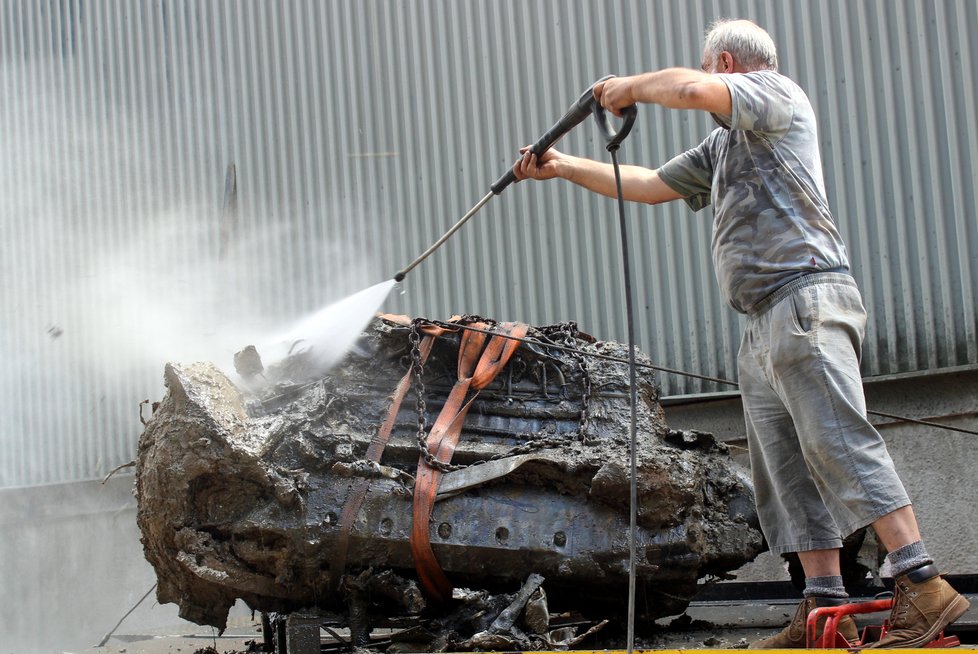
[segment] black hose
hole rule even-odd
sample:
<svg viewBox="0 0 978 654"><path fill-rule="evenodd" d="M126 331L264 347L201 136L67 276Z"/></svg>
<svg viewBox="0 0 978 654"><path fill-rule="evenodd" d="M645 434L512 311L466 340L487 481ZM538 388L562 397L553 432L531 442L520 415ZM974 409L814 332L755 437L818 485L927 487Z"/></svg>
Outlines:
<svg viewBox="0 0 978 654"><path fill-rule="evenodd" d="M629 558L628 613L627 620L627 652L631 654L634 649L636 580L636 564L637 496L637 383L633 307L628 236L620 169L617 157L618 143L607 147L611 155L615 178L622 252L623 280L625 297L629 370L630 408L630 499Z"/></svg>
<svg viewBox="0 0 978 654"><path fill-rule="evenodd" d="M605 141L605 146L611 157L614 172L622 248L622 256L627 327L630 403L630 523L628 539L629 547L629 582L627 612L627 652L632 654L634 647L635 617L636 572L637 490L637 396L636 362L630 264L624 201L620 169L617 157L618 149L633 127L637 114L637 108L634 104L621 109L620 116L623 120L618 130L613 129L603 108L596 101L593 106L593 113L597 126Z"/></svg>

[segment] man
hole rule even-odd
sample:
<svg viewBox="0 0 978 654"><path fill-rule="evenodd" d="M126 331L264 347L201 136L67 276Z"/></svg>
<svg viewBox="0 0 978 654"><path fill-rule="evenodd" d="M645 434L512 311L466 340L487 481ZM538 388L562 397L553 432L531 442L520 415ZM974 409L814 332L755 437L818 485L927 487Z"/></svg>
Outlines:
<svg viewBox="0 0 978 654"><path fill-rule="evenodd" d="M769 547L775 553L797 552L807 577L803 598L790 625L778 634L753 644L754 649L805 647L805 618L814 607L839 605L849 600L841 577L839 553L843 536L871 524L885 548L896 586L889 633L876 647L920 647L965 612L970 604L940 577L922 542L913 509L882 439L867 419L859 367L866 317L858 290L849 272L847 253L826 201L813 108L798 85L777 72L776 47L767 32L752 22L722 20L712 25L706 37L701 70L674 68L601 82L593 89L596 100L611 113L638 102L710 112L719 126L699 145L654 170L632 165L621 167L624 198L651 204L682 199L696 212L712 202L714 217L712 248L716 275L725 300L748 318L738 361L758 515ZM552 149L538 158L525 148L514 169L518 179L562 178L612 198L616 192L612 165L568 155ZM857 638L855 623L848 617L840 621L840 632L852 642Z"/></svg>

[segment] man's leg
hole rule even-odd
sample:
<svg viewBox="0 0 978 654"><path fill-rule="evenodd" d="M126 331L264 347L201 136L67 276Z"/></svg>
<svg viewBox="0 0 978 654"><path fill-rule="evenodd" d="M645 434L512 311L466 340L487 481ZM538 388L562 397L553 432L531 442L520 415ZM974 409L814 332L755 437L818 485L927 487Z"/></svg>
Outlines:
<svg viewBox="0 0 978 654"><path fill-rule="evenodd" d="M842 591L838 560L839 536L874 522L889 553L887 560L903 568L928 561L909 501L882 440L867 419L858 362L866 316L857 291L849 282L805 286L748 322L739 360L751 459L759 517L773 552L800 551L809 593ZM881 646L913 646L924 643L967 609L967 602L932 576L926 566L900 576L892 621L899 609L907 627L895 630ZM786 631L753 647L804 647L804 619L812 608L812 597L806 597ZM923 610L905 611L906 600L921 592L924 583L930 584ZM772 526L772 515L785 526Z"/></svg>
<svg viewBox="0 0 978 654"><path fill-rule="evenodd" d="M940 577L921 540L914 512L881 437L868 420L859 369L859 359L865 316L857 290L847 284L816 284L798 292L770 311L783 315L784 328L772 347L772 384L788 408L798 432L799 443L826 507L844 535L871 523L886 548L896 582L891 631L875 647L920 647L965 612L969 604ZM825 561L812 554L811 565L825 565Z"/></svg>
<svg viewBox="0 0 978 654"><path fill-rule="evenodd" d="M740 384L743 396L751 466L759 519L770 549L777 554L798 552L807 577L804 596L788 626L777 634L751 644L752 649L806 648L806 623L808 614L817 607L838 605L847 602L848 598L840 576L839 549L842 542L839 530L824 505L803 455L793 421L784 403L771 385L766 367L766 354L770 348L769 323L763 317L748 324L739 356ZM848 615L839 622L839 632L852 643L859 637L855 622Z"/></svg>
<svg viewBox="0 0 978 654"><path fill-rule="evenodd" d="M921 541L921 536L916 518L912 506L908 505L883 516L872 523L873 528L887 552L893 552L905 546Z"/></svg>
<svg viewBox="0 0 978 654"><path fill-rule="evenodd" d="M824 549L822 550L815 550L797 553L805 573L806 579L816 577L838 576L841 577L840 558L840 549Z"/></svg>
<svg viewBox="0 0 978 654"><path fill-rule="evenodd" d="M829 550L842 547L842 537L822 499L815 480L806 461L795 424L787 407L772 384L768 356L771 349L771 323L767 314L749 320L738 357L739 383L744 407L749 457L759 522L770 550L777 555L792 552ZM782 329L776 323L772 329Z"/></svg>
<svg viewBox="0 0 978 654"><path fill-rule="evenodd" d="M770 637L751 644L750 649L776 649L805 648L807 644L807 624L808 614L817 607L838 606L848 602L848 595L845 589L840 570L839 549L822 549L798 552L805 574L805 583L804 598L797 608L791 623L782 631ZM850 644L854 644L858 638L858 630L851 616L844 616L837 625L838 633L845 637ZM816 633L819 638L826 622L820 621Z"/></svg>
<svg viewBox="0 0 978 654"><path fill-rule="evenodd" d="M872 648L922 647L932 640L947 626L966 612L970 603L958 593L942 578L924 546L912 507L907 506L883 516L873 523L874 530L888 552L887 561L894 579L893 608L889 619L890 629L884 638L868 646Z"/></svg>

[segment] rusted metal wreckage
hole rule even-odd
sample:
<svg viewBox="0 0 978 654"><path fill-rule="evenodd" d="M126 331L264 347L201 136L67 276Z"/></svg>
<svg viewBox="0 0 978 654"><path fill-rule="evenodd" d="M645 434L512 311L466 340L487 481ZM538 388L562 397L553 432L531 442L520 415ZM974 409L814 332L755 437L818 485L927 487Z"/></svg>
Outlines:
<svg viewBox="0 0 978 654"><path fill-rule="evenodd" d="M343 362L323 376L306 352L295 353L274 368L236 384L210 363L165 366L167 393L148 422L139 443L135 494L145 555L158 573L158 601L178 603L183 618L223 629L230 608L240 597L253 609L281 614L312 610L348 615L353 632L364 634L382 616L443 614L477 589L494 594L544 587L551 610L614 618L625 610L629 563L629 398L626 346L593 340L570 323L536 328L472 318L443 323L377 318ZM711 434L668 430L659 401L659 388L650 367L639 369L637 475L637 615L641 621L682 613L703 578L720 577L754 558L762 550L749 481ZM251 349L238 356L239 368L246 376L263 370ZM487 630L508 604L503 602L471 630Z"/></svg>

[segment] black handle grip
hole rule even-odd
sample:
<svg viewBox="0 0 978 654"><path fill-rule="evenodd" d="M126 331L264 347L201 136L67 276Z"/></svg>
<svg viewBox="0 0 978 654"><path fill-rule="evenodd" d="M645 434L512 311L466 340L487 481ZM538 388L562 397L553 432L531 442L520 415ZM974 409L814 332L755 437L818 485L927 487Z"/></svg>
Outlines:
<svg viewBox="0 0 978 654"><path fill-rule="evenodd" d="M563 136L587 118L593 107L598 106L593 97L593 88L598 83L614 77L614 75L608 75L594 82L551 128L530 147L531 151L538 156L542 155ZM504 189L517 180L511 167L507 172L498 179L490 188L495 195L499 195Z"/></svg>
<svg viewBox="0 0 978 654"><path fill-rule="evenodd" d="M637 116L637 108L634 104L622 109L623 117L623 122L621 126L617 131L613 129L610 123L606 112L600 104L594 102L593 109L594 116L600 132L605 141L606 148L609 152L617 151L621 143L627 136L630 132Z"/></svg>

